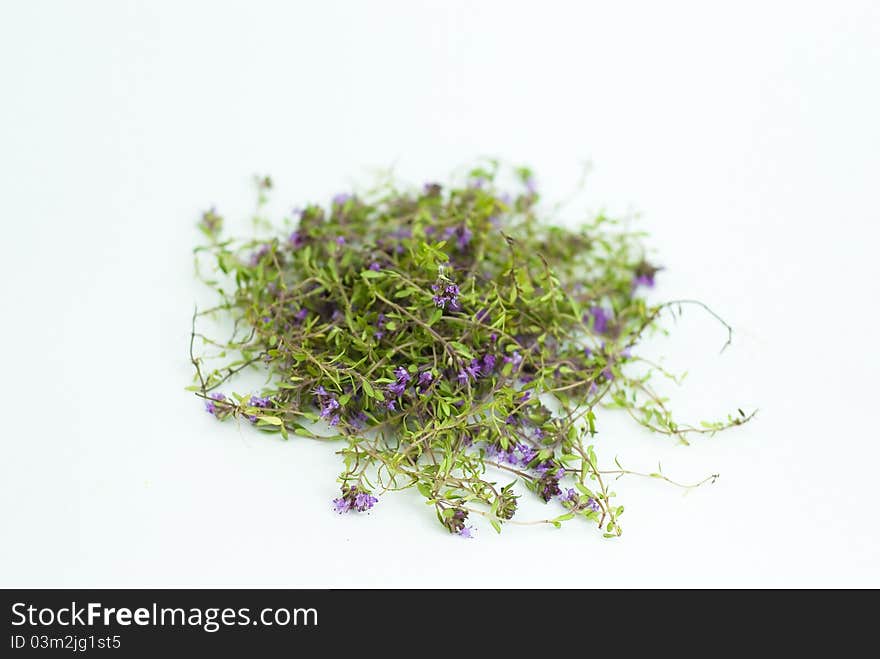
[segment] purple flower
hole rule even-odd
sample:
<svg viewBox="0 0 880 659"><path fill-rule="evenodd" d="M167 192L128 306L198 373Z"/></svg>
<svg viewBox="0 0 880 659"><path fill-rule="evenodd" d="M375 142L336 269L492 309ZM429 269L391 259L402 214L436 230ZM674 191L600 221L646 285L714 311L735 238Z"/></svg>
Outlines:
<svg viewBox="0 0 880 659"><path fill-rule="evenodd" d="M503 357L504 363L512 363L515 367L522 361L522 357L518 351L513 351L512 355L507 355Z"/></svg>
<svg viewBox="0 0 880 659"><path fill-rule="evenodd" d="M340 193L335 195L332 199L332 203L337 206L342 206L352 198L352 195L345 193Z"/></svg>
<svg viewBox="0 0 880 659"><path fill-rule="evenodd" d="M300 247L305 243L305 239L299 231L294 231L289 238L289 242L295 247Z"/></svg>
<svg viewBox="0 0 880 659"><path fill-rule="evenodd" d="M457 246L460 251L464 250L470 242L472 238L472 233L468 227L463 225L458 231Z"/></svg>
<svg viewBox="0 0 880 659"><path fill-rule="evenodd" d="M531 397L531 391L524 391L520 396L517 401L523 403L528 401Z"/></svg>
<svg viewBox="0 0 880 659"><path fill-rule="evenodd" d="M457 533L460 537L468 539L474 539L473 531L473 527L469 526L462 526Z"/></svg>
<svg viewBox="0 0 880 659"><path fill-rule="evenodd" d="M325 388L321 385L316 388L314 393L318 398L318 404L320 407L320 419L329 420L331 426L339 423L339 416L337 412L341 407L339 402L333 395L329 394Z"/></svg>
<svg viewBox="0 0 880 659"><path fill-rule="evenodd" d="M607 368L603 369L602 374L608 382L614 380L614 375L610 367L605 367Z"/></svg>
<svg viewBox="0 0 880 659"><path fill-rule="evenodd" d="M433 374L429 371L423 371L419 376L417 383L417 387L420 393L424 393L428 388L433 380Z"/></svg>
<svg viewBox="0 0 880 659"><path fill-rule="evenodd" d="M432 290L437 294L432 297L433 301L436 306L442 309L448 308L454 311L461 308L458 298L460 291L459 287L455 284L449 284L444 287L438 284L432 284Z"/></svg>
<svg viewBox="0 0 880 659"><path fill-rule="evenodd" d="M517 443L517 449L520 454L520 464L524 467L528 465L537 455L538 451L532 447L524 443Z"/></svg>
<svg viewBox="0 0 880 659"><path fill-rule="evenodd" d="M396 411L396 401L392 400L390 400L386 402L386 407L388 410L393 412Z"/></svg>
<svg viewBox="0 0 880 659"><path fill-rule="evenodd" d="M558 479L552 476L544 475L538 485L540 489L539 493L542 499L546 502L550 501L552 497L561 494Z"/></svg>
<svg viewBox="0 0 880 659"><path fill-rule="evenodd" d="M294 314L293 318L298 322L304 321L307 317L309 312L307 308L302 308Z"/></svg>
<svg viewBox="0 0 880 659"><path fill-rule="evenodd" d="M592 350L588 347L585 347L584 350L585 357L589 358L592 354Z"/></svg>
<svg viewBox="0 0 880 659"><path fill-rule="evenodd" d="M397 367L394 372L395 377L397 378L395 382L388 385L385 389L395 396L401 396L405 391L407 386L411 379L409 372L404 367Z"/></svg>
<svg viewBox="0 0 880 659"><path fill-rule="evenodd" d="M633 280L633 288L640 286L644 286L648 288L653 288L655 284L654 277L646 275L636 275Z"/></svg>
<svg viewBox="0 0 880 659"><path fill-rule="evenodd" d="M270 397L260 397L252 395L248 402L248 406L264 409L269 408L272 402ZM247 415L247 417L252 423L256 423L259 418L255 415Z"/></svg>
<svg viewBox="0 0 880 659"><path fill-rule="evenodd" d="M477 323L481 323L490 324L491 320L488 309L482 308L476 312L474 318Z"/></svg>
<svg viewBox="0 0 880 659"><path fill-rule="evenodd" d="M355 496L354 505L355 509L360 512L364 512L372 508L378 500L376 497L368 493L360 492Z"/></svg>
<svg viewBox="0 0 880 659"><path fill-rule="evenodd" d="M525 185L529 194L533 195L536 194L537 187L534 177L530 177L525 180Z"/></svg>
<svg viewBox="0 0 880 659"><path fill-rule="evenodd" d="M481 375L481 370L480 359L475 358L471 360L470 364L465 366L464 369L469 377L475 380Z"/></svg>
<svg viewBox="0 0 880 659"><path fill-rule="evenodd" d="M471 178L468 184L471 189L482 189L486 181L483 177L475 177Z"/></svg>
<svg viewBox="0 0 880 659"><path fill-rule="evenodd" d="M462 370L458 373L457 377L458 383L464 385L470 380L468 379L477 380L481 374L480 367L480 361L474 357L470 363L464 366Z"/></svg>
<svg viewBox="0 0 880 659"><path fill-rule="evenodd" d="M377 503L378 499L370 493L359 489L358 487L353 486L348 488L343 488L342 496L333 500L334 508L339 514L352 511L363 512L371 509Z"/></svg>
<svg viewBox="0 0 880 659"><path fill-rule="evenodd" d="M339 402L334 398L330 397L325 401L321 405L320 418L325 419L330 418L333 413L340 408Z"/></svg>
<svg viewBox="0 0 880 659"><path fill-rule="evenodd" d="M399 381L387 385L386 390L396 397L400 396L404 393L406 388L406 384Z"/></svg>
<svg viewBox="0 0 880 659"><path fill-rule="evenodd" d="M569 487L560 497L562 501L567 503L576 504L578 500L578 496L575 490Z"/></svg>
<svg viewBox="0 0 880 659"><path fill-rule="evenodd" d="M346 242L346 238L343 236L338 236L335 240L336 244L339 245L344 245Z"/></svg>
<svg viewBox="0 0 880 659"><path fill-rule="evenodd" d="M270 407L272 401L270 397L260 397L252 395L249 400L249 405L253 407L263 408L264 409Z"/></svg>
<svg viewBox="0 0 880 659"><path fill-rule="evenodd" d="M482 369L483 373L487 375L493 371L495 367L496 361L496 357L492 354L488 353L483 356L482 363Z"/></svg>
<svg viewBox="0 0 880 659"><path fill-rule="evenodd" d="M205 408L207 412L215 416L218 416L221 409L214 403L217 402L226 401L226 396L221 393L213 393L209 395L210 400L205 400Z"/></svg>
<svg viewBox="0 0 880 659"><path fill-rule="evenodd" d="M601 511L601 508L598 502L592 498L589 498L587 502L586 507L592 511L597 513Z"/></svg>
<svg viewBox="0 0 880 659"><path fill-rule="evenodd" d="M644 286L648 288L653 288L655 284L655 275L661 269L643 260L635 268L632 284L633 290L639 286Z"/></svg>
<svg viewBox="0 0 880 659"><path fill-rule="evenodd" d="M374 261L375 262L371 262L369 266L369 270L373 271L377 271L381 270L381 267L379 263Z"/></svg>
<svg viewBox="0 0 880 659"><path fill-rule="evenodd" d="M360 429L364 428L368 422L368 418L364 411L360 410L351 418L351 422L353 426Z"/></svg>
<svg viewBox="0 0 880 659"><path fill-rule="evenodd" d="M252 267L257 265L268 252L269 252L270 248L268 244L263 244L251 255L250 260L250 264Z"/></svg>
<svg viewBox="0 0 880 659"><path fill-rule="evenodd" d="M610 314L602 307L595 306L590 309L589 314L585 315L583 321L588 324L592 319L593 329L597 334L603 334L607 331Z"/></svg>

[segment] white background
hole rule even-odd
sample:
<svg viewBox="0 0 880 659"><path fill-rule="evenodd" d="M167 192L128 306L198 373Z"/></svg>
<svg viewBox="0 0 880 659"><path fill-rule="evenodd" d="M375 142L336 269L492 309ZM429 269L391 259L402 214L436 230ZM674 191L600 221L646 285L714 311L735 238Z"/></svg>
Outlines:
<svg viewBox="0 0 880 659"><path fill-rule="evenodd" d="M0 221L2 225L0 360L0 522L0 585L553 586L880 586L877 476L880 448L876 411L880 132L880 7L876 2L635 3L537 2L114 2L4 2L0 11ZM269 172L277 182L277 215L369 179L371 168L392 166L408 182L442 178L482 154L533 165L547 200L564 198L591 161L585 196L565 214L575 220L587 209L638 213L664 270L656 298L702 298L736 327L734 345L719 357L724 331L695 309L647 348L690 377L673 396L683 417L696 420L740 408L761 410L750 426L681 448L610 413L600 416L599 452L609 463L616 453L630 467L651 470L659 459L668 475L690 480L718 470L719 483L687 494L653 481L621 480L615 488L626 507L623 538L608 543L588 526L509 527L500 537L483 527L473 542L447 535L415 494L384 497L371 516L336 516L330 510L339 464L331 446L266 438L245 427L216 424L184 388L192 379L186 355L190 314L204 293L193 280L191 258L197 214L211 204L243 227L252 203L250 175Z"/></svg>

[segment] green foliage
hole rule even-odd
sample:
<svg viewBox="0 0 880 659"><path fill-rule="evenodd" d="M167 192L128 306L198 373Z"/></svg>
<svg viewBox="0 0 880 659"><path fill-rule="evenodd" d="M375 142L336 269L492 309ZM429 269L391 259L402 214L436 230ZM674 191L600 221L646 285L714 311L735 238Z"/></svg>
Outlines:
<svg viewBox="0 0 880 659"><path fill-rule="evenodd" d="M682 301L650 306L638 293L640 286L652 285L657 269L646 261L640 236L602 214L575 230L542 222L531 170L515 170L522 187L515 195L503 194L495 183L497 164L472 170L466 185L445 191L437 184L416 192L389 187L361 196L338 195L327 207L311 205L301 211L293 234L275 229L267 240L222 240L222 218L213 210L205 213L199 226L210 242L196 250L200 276L218 292L219 304L194 316L191 355L196 371L195 390L218 419L247 418L261 431L341 441L344 469L339 479L344 496L416 487L447 530L469 536L468 515L482 515L498 531L517 514L517 483L560 510L537 522L557 525L578 517L594 523L608 536L620 535L619 519L624 508L613 503L607 479L637 472L600 468L593 445L598 437L597 410L604 406L624 409L645 428L683 440L692 433L714 433L752 418L741 412L725 421L693 426L677 422L647 381L658 369L632 352L665 309L700 302ZM269 385L257 396L219 396L218 389L248 367L266 371ZM233 334L220 342L195 331L196 321L206 313L232 322ZM259 213L272 183L258 178ZM196 338L212 353L195 356ZM500 488L497 479L506 473L514 481ZM674 482L657 472L643 475Z"/></svg>

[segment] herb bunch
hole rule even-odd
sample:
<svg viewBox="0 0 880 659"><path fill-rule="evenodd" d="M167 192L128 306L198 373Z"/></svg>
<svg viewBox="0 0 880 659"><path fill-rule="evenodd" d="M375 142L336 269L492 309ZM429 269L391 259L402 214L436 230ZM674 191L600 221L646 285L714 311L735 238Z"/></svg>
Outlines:
<svg viewBox="0 0 880 659"><path fill-rule="evenodd" d="M223 219L215 210L206 211L198 224L208 243L196 249L198 270L211 265L211 275L199 275L218 292L218 305L194 314L190 353L196 372L193 389L217 419L243 419L262 431L344 442L339 496L332 503L339 513L368 511L385 492L415 487L435 511L440 524L452 533L471 538L474 518L483 516L498 531L516 517L520 485L557 510L536 523L559 524L578 517L596 524L607 537L620 536L623 507L616 504L609 482L631 472L615 460L615 468L601 468L594 448L599 408L620 408L645 428L686 442L690 434L716 432L752 418L741 411L723 421L691 425L678 423L648 382L653 375L673 376L635 353L638 343L668 309L674 312L685 304L706 305L685 300L649 305L639 292L653 286L659 268L646 260L640 236L602 213L576 230L542 222L532 172L518 168L515 193L499 190L497 164L471 170L464 185L446 190L438 183L407 191L389 184L364 195L337 194L328 205L301 208L283 232L262 221L270 238L231 241L223 236ZM219 391L237 374L253 367L267 373L264 390L242 394ZM207 314L231 321L232 335L222 342L196 331L196 322ZM259 178L258 214L273 183ZM659 472L637 474L678 484ZM212 353L195 355L196 338Z"/></svg>

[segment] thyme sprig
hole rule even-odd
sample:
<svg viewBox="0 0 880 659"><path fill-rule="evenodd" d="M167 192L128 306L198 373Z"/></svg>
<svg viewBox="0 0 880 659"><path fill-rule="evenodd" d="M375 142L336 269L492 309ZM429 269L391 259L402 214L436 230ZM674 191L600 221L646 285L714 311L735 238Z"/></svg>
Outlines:
<svg viewBox="0 0 880 659"><path fill-rule="evenodd" d="M596 453L598 409L619 407L647 429L686 442L691 434L710 434L745 423L754 416L740 410L723 420L693 425L677 421L649 380L676 376L634 352L648 331L658 327L664 311L681 312L683 305L697 305L725 326L729 345L733 329L702 302L684 299L651 306L639 292L654 285L659 268L646 259L642 236L602 213L575 230L542 222L532 171L518 168L516 193L502 191L496 163L471 170L464 184L447 190L435 183L412 191L388 185L363 195L339 194L326 207L314 204L296 211L285 232L260 219L266 239L233 240L223 237L223 218L212 208L198 222L207 242L196 250L198 275L217 292L218 304L194 314L190 348L196 383L192 388L217 419L243 418L262 431L344 442L337 512L368 511L385 492L416 487L449 532L471 538L473 517L484 517L497 532L506 523L560 523L579 517L596 524L608 538L621 535L619 506L609 482L627 474L655 478L688 489L716 480L717 474L694 484L680 484L659 471L649 473L601 467ZM518 483L556 510L545 518L529 522L517 521ZM268 384L261 392L243 394L219 392L246 368L266 372ZM222 342L196 331L200 320L208 315L231 322L231 336ZM258 218L273 184L268 177L258 179ZM196 355L196 340L208 352Z"/></svg>

